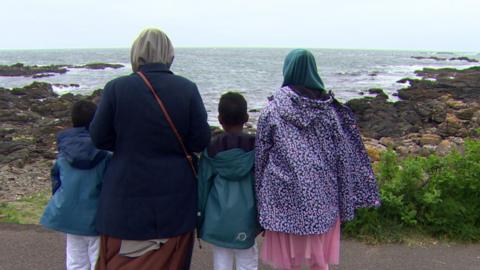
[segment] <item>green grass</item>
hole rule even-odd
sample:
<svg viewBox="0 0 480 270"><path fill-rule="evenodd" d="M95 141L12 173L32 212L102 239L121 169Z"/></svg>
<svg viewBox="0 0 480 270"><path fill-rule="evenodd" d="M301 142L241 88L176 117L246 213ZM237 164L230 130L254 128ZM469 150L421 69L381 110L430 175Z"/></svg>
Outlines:
<svg viewBox="0 0 480 270"><path fill-rule="evenodd" d="M41 192L36 194L28 196L12 202L0 202L0 222L16 223L21 224L38 224L41 216L45 207L51 195L47 192Z"/></svg>

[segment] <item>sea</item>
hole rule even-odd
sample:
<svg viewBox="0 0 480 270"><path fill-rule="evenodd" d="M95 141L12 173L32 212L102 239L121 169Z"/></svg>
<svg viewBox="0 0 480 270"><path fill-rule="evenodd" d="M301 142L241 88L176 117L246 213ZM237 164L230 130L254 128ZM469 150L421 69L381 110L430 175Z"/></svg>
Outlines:
<svg viewBox="0 0 480 270"><path fill-rule="evenodd" d="M282 84L282 69L284 58L291 49L283 48L177 48L172 69L174 73L188 78L197 84L208 112L210 123L217 124L216 108L221 94L228 91L238 91L246 97L250 110L257 111L266 104L268 98ZM448 67L465 68L480 64L463 61L439 61L428 59L415 60L412 56L436 57L449 58L463 56L479 60L480 56L477 52L448 52L333 49L311 49L316 59L319 73L328 89L333 91L336 97L342 101L369 95L367 89L382 88L395 101L395 91L408 86L397 81L405 77L415 78L414 71L427 67L436 68ZM132 73L128 50L130 49L82 49L28 50L0 50L0 65L9 65L22 62L27 65L41 65L60 64L79 65L96 62L124 64L124 68L116 69L93 70L87 69L70 69L67 73L38 79L26 77L0 77L0 87L9 88L23 87L36 80L57 84L53 90L59 93L89 94L95 90L103 88L107 82L117 77Z"/></svg>

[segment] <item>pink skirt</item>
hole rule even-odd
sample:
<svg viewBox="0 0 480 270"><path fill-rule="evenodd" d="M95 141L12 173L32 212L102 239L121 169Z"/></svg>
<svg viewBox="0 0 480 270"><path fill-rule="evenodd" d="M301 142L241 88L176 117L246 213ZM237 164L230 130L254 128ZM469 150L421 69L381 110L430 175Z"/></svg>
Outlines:
<svg viewBox="0 0 480 270"><path fill-rule="evenodd" d="M313 270L328 270L330 265L339 264L340 244L340 222L338 219L335 224L327 233L318 235L310 235L302 236L284 233L269 231L265 231L265 238L262 245L260 257L262 261L276 269L301 269L302 266L306 266Z"/></svg>

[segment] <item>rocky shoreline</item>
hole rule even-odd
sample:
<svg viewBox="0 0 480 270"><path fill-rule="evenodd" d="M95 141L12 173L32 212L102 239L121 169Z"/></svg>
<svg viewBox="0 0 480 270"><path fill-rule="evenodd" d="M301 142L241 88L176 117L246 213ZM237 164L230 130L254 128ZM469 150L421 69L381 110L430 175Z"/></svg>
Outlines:
<svg viewBox="0 0 480 270"><path fill-rule="evenodd" d="M100 90L95 91L91 96L84 96L69 94L58 96L53 90L50 83L35 82L22 88L6 89L0 87L0 201L9 201L45 188L50 185L50 168L56 153L56 133L70 126L70 107L76 101L84 98L95 101L100 95Z"/></svg>
<svg viewBox="0 0 480 270"><path fill-rule="evenodd" d="M427 57L423 56L412 56L411 58L419 60L426 60L445 61L465 61L471 63L475 63L479 62L478 60L471 58L463 56L461 57L453 57L449 58L434 56Z"/></svg>
<svg viewBox="0 0 480 270"><path fill-rule="evenodd" d="M405 78L401 82L408 82L410 86L398 91L399 101L391 102L381 89L373 89L370 93L377 96L350 100L346 103L356 115L369 155L373 161L379 160L381 152L389 148L394 150L402 156L413 155L446 154L454 149L461 150L465 137L479 137L480 119L480 67L474 67L463 70L449 69L424 69L416 72L419 78ZM0 201L10 201L22 196L46 189L50 186L49 174L51 165L56 153L55 137L58 132L70 126L69 112L72 104L81 99L96 101L101 97L101 90L94 91L92 95L86 96L67 94L60 96L53 91L51 83L35 82L22 88L8 89L0 88Z"/></svg>
<svg viewBox="0 0 480 270"><path fill-rule="evenodd" d="M83 68L88 69L98 70L103 69L110 68L117 69L125 66L120 64L100 63L90 63L83 65L56 65L36 66L38 65L31 66L25 65L22 63L17 63L12 65L0 65L0 76L18 77L18 76L38 78L48 77L66 73L71 69Z"/></svg>
<svg viewBox="0 0 480 270"><path fill-rule="evenodd" d="M480 125L480 67L474 67L462 70L450 69L423 69L415 73L422 78L412 79L408 78L400 80L400 82L408 82L410 86L398 91L399 101L393 102L389 101L387 95L378 91L376 97L349 100L347 104L355 114L367 147L373 160L378 160L380 152L390 148L402 155L412 154L425 156L434 153L443 155L454 149L461 150L465 137L479 137L478 129Z"/></svg>

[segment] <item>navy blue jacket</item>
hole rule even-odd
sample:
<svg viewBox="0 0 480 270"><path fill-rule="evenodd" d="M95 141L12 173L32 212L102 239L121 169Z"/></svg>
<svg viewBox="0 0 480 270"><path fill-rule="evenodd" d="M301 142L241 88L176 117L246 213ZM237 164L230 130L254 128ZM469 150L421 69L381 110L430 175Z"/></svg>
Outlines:
<svg viewBox="0 0 480 270"><path fill-rule="evenodd" d="M194 230L196 221L197 183L177 139L167 123L152 94L138 75L134 74L112 80L105 86L100 105L90 127L91 138L98 148L113 151L113 156L105 175L97 217L97 230L102 234L128 240L141 240L172 237ZM150 64L139 67L149 79L159 95L183 139L188 150L192 152L200 152L208 145L210 138L210 130L207 120L207 114L196 85L185 78L175 75L164 64Z"/></svg>

